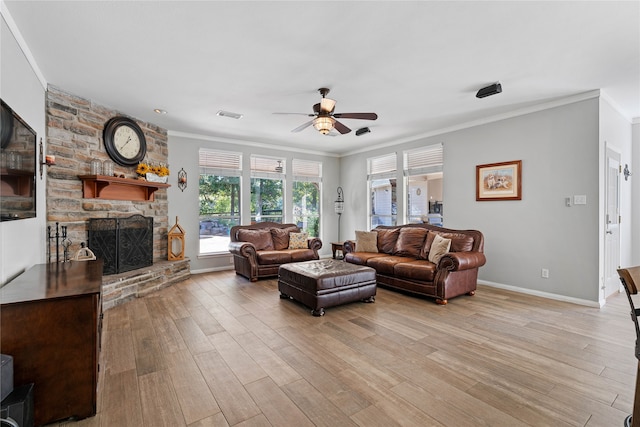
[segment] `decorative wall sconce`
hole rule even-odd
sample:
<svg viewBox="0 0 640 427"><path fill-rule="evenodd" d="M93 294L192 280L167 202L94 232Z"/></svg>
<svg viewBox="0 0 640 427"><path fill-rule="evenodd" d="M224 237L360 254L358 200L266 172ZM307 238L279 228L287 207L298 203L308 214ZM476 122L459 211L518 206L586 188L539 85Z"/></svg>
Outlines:
<svg viewBox="0 0 640 427"><path fill-rule="evenodd" d="M55 156L53 155L44 155L43 145L42 138L40 139L39 150L39 167L40 179L42 179L43 178L44 166L48 166L55 165Z"/></svg>
<svg viewBox="0 0 640 427"><path fill-rule="evenodd" d="M630 175L631 176L632 174L628 168L628 164L625 164L625 166L623 172L625 179L625 181L627 181Z"/></svg>
<svg viewBox="0 0 640 427"><path fill-rule="evenodd" d="M185 256L185 232L183 228L179 225L178 221L178 217L176 215L176 222L174 226L169 230L168 235L168 260L183 260Z"/></svg>
<svg viewBox="0 0 640 427"><path fill-rule="evenodd" d="M187 174L182 167L181 169L178 173L178 186L183 192L185 188L186 190L187 184Z"/></svg>
<svg viewBox="0 0 640 427"><path fill-rule="evenodd" d="M340 186L337 189L338 194L338 198L337 199L334 203L334 207L335 213L339 215L338 222L338 241L340 241L340 226L341 214L342 214L344 210L344 205L343 190Z"/></svg>

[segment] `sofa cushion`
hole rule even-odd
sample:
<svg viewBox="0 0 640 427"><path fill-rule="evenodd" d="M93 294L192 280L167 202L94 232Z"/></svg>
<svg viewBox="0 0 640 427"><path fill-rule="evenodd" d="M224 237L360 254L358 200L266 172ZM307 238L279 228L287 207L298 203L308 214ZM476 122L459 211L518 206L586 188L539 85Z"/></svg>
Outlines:
<svg viewBox="0 0 640 427"><path fill-rule="evenodd" d="M240 241L252 243L255 247L257 251L266 250L273 250L274 248L270 230L268 229L253 230L251 229L240 229L237 234L239 242Z"/></svg>
<svg viewBox="0 0 640 427"><path fill-rule="evenodd" d="M434 264L438 264L442 256L449 252L451 244L451 239L447 239L442 237L437 233L434 238L429 251L428 260L434 263Z"/></svg>
<svg viewBox="0 0 640 427"><path fill-rule="evenodd" d="M345 261L351 263L359 265L367 265L367 261L372 258L383 257L389 256L386 254L381 253L365 252L353 252L345 254Z"/></svg>
<svg viewBox="0 0 640 427"><path fill-rule="evenodd" d="M378 251L384 253L388 254L392 254L399 234L400 229L376 229L378 241L377 243ZM357 246L355 250L358 250Z"/></svg>
<svg viewBox="0 0 640 427"><path fill-rule="evenodd" d="M291 262L301 262L305 261L316 260L315 254L312 249L297 249L295 250L289 250L291 257Z"/></svg>
<svg viewBox="0 0 640 427"><path fill-rule="evenodd" d="M299 233L289 233L289 244L288 249L308 249L308 234L305 232L301 232Z"/></svg>
<svg viewBox="0 0 640 427"><path fill-rule="evenodd" d="M286 263L292 262L291 258L291 252L286 250L277 251L273 250L265 250L257 252L257 258L258 264L263 265L281 264Z"/></svg>
<svg viewBox="0 0 640 427"><path fill-rule="evenodd" d="M356 243L355 250L358 252L367 252L378 253L377 238L378 234L374 231L366 232L368 231L361 231L355 230L356 239Z"/></svg>
<svg viewBox="0 0 640 427"><path fill-rule="evenodd" d="M427 229L416 227L405 227L401 229L393 251L393 255L400 256L404 256L416 258L419 258L422 249L428 232Z"/></svg>
<svg viewBox="0 0 640 427"><path fill-rule="evenodd" d="M387 255L382 257L372 257L367 260L367 266L374 268L378 274L393 275L394 273L394 268L396 264L404 262L410 262L415 259L409 257L393 256Z"/></svg>
<svg viewBox="0 0 640 427"><path fill-rule="evenodd" d="M294 232L298 232L297 227L288 227L286 228L272 228L271 233L273 244L275 250L283 250L289 248L289 233Z"/></svg>
<svg viewBox="0 0 640 427"><path fill-rule="evenodd" d="M427 260L416 260L409 262L399 263L394 266L394 273L395 277L411 280L431 282L435 280L436 264L433 263Z"/></svg>

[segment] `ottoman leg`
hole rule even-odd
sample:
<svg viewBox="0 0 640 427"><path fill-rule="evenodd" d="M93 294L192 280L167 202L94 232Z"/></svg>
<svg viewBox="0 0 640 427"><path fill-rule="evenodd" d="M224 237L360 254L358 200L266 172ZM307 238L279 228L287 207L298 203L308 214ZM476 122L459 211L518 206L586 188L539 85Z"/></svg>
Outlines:
<svg viewBox="0 0 640 427"><path fill-rule="evenodd" d="M280 299L290 299L292 298L288 295L282 292L280 294Z"/></svg>
<svg viewBox="0 0 640 427"><path fill-rule="evenodd" d="M375 301L375 296L371 296L369 297L362 300L362 301L366 303L374 303Z"/></svg>
<svg viewBox="0 0 640 427"><path fill-rule="evenodd" d="M325 312L324 308L318 308L320 309L315 310L317 309L312 310L312 315L317 317L324 316Z"/></svg>

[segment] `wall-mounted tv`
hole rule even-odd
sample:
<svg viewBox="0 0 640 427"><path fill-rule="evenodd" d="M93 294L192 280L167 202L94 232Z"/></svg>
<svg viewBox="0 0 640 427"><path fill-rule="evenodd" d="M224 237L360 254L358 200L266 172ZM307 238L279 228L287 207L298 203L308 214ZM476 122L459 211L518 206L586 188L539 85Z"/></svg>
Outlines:
<svg viewBox="0 0 640 427"><path fill-rule="evenodd" d="M36 217L36 144L37 134L23 119L4 102L0 98L0 221L9 221Z"/></svg>

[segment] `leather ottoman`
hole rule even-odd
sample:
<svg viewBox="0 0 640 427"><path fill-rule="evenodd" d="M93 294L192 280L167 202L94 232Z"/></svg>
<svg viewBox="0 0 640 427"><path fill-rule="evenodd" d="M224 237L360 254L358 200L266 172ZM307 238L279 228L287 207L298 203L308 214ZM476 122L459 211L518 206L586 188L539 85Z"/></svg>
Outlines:
<svg viewBox="0 0 640 427"><path fill-rule="evenodd" d="M374 302L376 293L376 272L373 268L346 263L342 261L328 259L284 264L279 267L279 273L278 288L280 292L280 298L287 299L293 299L311 308L313 316L323 316L325 308L331 307L355 301Z"/></svg>

